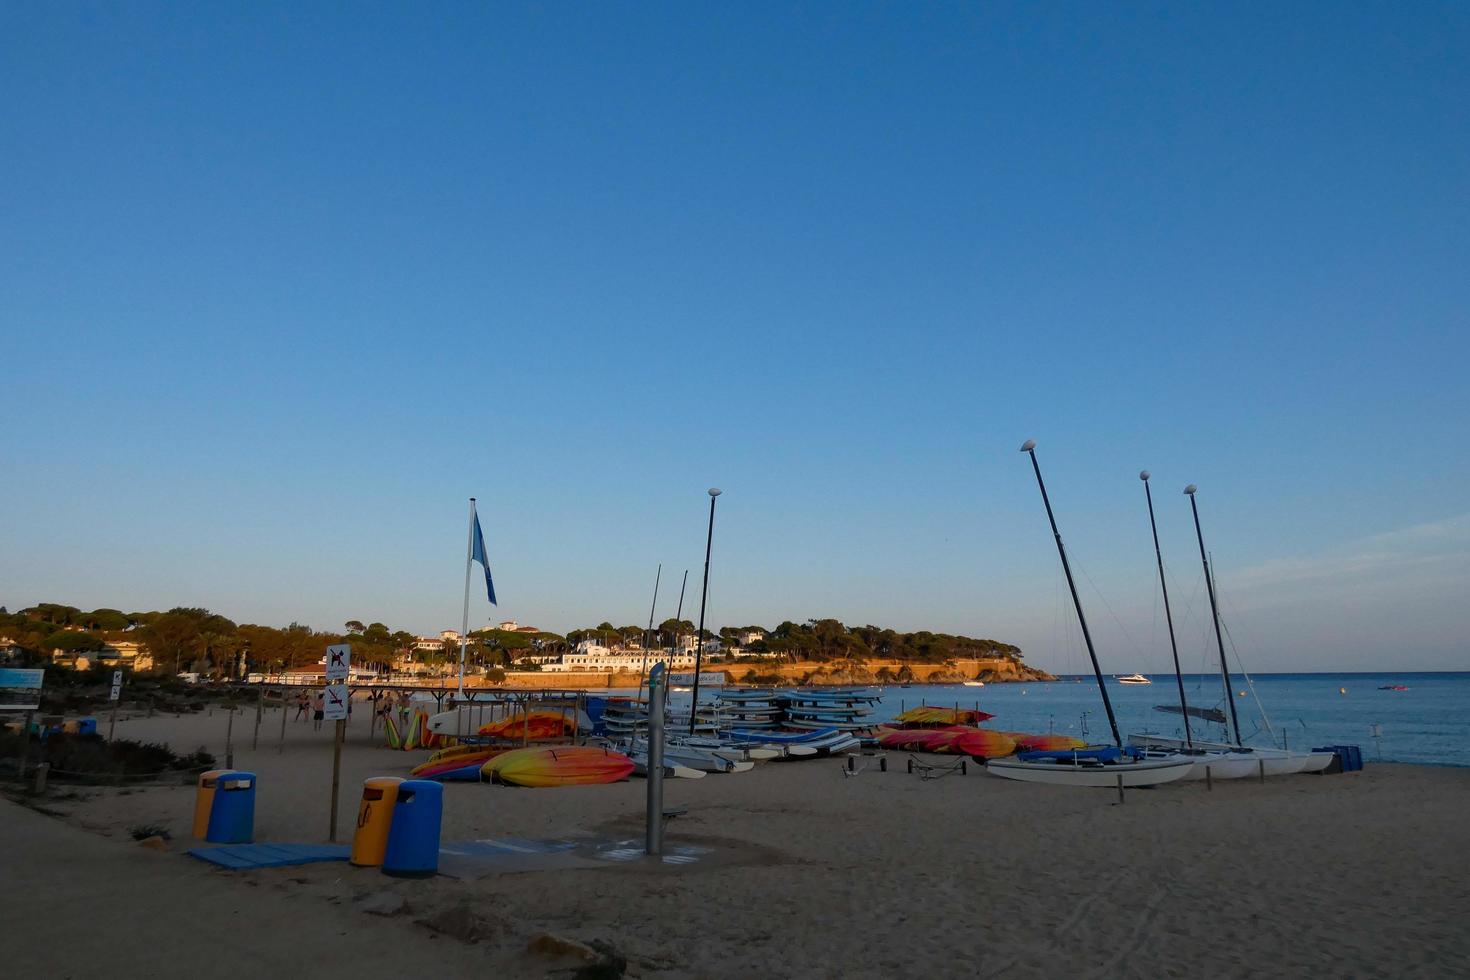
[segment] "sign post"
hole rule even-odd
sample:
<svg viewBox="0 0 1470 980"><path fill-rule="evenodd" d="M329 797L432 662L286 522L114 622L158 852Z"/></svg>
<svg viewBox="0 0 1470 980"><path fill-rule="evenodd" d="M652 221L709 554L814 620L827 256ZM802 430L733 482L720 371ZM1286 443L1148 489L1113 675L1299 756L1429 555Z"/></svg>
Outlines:
<svg viewBox="0 0 1470 980"><path fill-rule="evenodd" d="M123 672L120 668L113 672L110 698L112 705L108 738L109 743L113 740L123 678Z"/></svg>
<svg viewBox="0 0 1470 980"><path fill-rule="evenodd" d="M336 644L328 647L325 674L327 685L324 692L324 720L331 720L335 722L330 812L329 841L336 843L341 754L348 714L348 700L351 696L347 683L350 671L350 644Z"/></svg>
<svg viewBox="0 0 1470 980"><path fill-rule="evenodd" d="M0 668L0 710L18 710L25 711L22 734L22 752L18 778L23 779L27 768L29 752L29 740L34 711L39 710L44 674L43 669L26 669Z"/></svg>

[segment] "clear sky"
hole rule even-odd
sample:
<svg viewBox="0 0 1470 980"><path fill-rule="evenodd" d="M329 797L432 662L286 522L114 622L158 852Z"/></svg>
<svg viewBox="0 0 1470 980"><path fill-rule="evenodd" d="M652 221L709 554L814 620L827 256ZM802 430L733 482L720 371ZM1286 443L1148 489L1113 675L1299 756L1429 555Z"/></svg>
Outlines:
<svg viewBox="0 0 1470 980"><path fill-rule="evenodd" d="M502 605L473 604L474 623L506 617L550 628L645 619L656 563L665 563L659 618L675 611L668 583L689 567L694 618L709 486L721 486L708 617L715 626L822 617L1016 641L1042 667L1083 669L1043 511L1019 443L1034 437L1108 670L1163 669L1167 656L1138 469L1151 469L1187 662L1204 657L1201 579L1183 485L1195 481L1228 617L1249 668L1470 667L1467 340L1470 276L1470 8L1463 4L434 4L7 4L0 11L0 323L4 355L0 605L53 601L130 609L204 604L241 621L333 627L352 617L423 631L459 625L467 497L478 496Z"/></svg>

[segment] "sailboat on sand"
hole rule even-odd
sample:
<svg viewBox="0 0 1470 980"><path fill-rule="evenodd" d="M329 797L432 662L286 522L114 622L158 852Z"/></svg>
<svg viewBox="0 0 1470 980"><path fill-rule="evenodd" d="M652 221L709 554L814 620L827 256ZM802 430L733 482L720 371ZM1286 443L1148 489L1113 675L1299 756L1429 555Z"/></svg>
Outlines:
<svg viewBox="0 0 1470 980"><path fill-rule="evenodd" d="M1209 764L1213 778L1228 778L1253 775L1283 775L1304 772L1319 772L1332 762L1333 754L1329 752L1306 752L1270 747L1263 748L1243 745L1225 650L1213 574L1203 539L1196 500L1197 485L1191 484L1183 492L1189 496L1213 619L1225 700L1229 709L1229 720L1234 731L1234 741L1229 743L1192 740L1188 722L1191 712L1183 700L1183 685L1180 679L1181 709L1185 725L1185 740L1146 734L1129 735L1129 746L1151 752L1173 753L1185 748L1220 754L1220 760ZM1147 472L1142 475L1147 490ZM1176 675L1179 666L1175 649ZM1160 573L1162 582L1162 566L1160 558Z"/></svg>
<svg viewBox="0 0 1470 980"><path fill-rule="evenodd" d="M1034 441L1028 440L1021 448L1030 458L1053 534L1115 744L1070 750L1020 753L1013 758L990 760L986 769L993 774L1011 779L1060 785L1104 787L1157 785L1183 778L1195 766L1195 760L1184 755L1162 754L1149 757L1141 750L1124 747L1104 678L1093 644L1062 539L1052 510L1036 457Z"/></svg>

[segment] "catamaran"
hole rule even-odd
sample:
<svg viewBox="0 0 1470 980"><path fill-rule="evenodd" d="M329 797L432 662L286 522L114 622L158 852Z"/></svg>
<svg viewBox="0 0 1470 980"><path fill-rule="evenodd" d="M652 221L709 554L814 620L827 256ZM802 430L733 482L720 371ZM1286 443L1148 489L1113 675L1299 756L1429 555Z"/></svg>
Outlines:
<svg viewBox="0 0 1470 980"><path fill-rule="evenodd" d="M1030 458L1050 524L1115 744L1078 749L1042 752L1023 752L1012 758L987 761L987 768L992 774L1012 779L1061 785L1102 787L1158 785L1182 778L1195 766L1195 760L1187 756L1168 754L1149 756L1141 750L1124 747L1065 549L1049 500L1035 453L1035 441L1028 440L1021 448Z"/></svg>
<svg viewBox="0 0 1470 980"><path fill-rule="evenodd" d="M1334 753L1293 751L1285 748L1245 746L1242 740L1225 650L1213 572L1203 539L1196 500L1197 486L1191 483L1184 490L1190 501L1212 614L1225 700L1229 708L1229 720L1234 732L1234 741L1227 743L1193 740L1187 719L1199 709L1191 709L1184 703L1182 677L1180 681L1181 709L1185 727L1185 740L1139 732L1129 737L1130 746L1152 752L1174 752L1184 749L1202 750L1206 755L1196 778L1204 778L1203 766L1207 765L1213 778L1238 778L1255 775L1284 775L1305 772L1319 772L1331 763ZM1141 474L1147 490L1147 471ZM1163 582L1162 562L1160 558L1160 577ZM1176 647L1175 658L1177 675L1178 664Z"/></svg>

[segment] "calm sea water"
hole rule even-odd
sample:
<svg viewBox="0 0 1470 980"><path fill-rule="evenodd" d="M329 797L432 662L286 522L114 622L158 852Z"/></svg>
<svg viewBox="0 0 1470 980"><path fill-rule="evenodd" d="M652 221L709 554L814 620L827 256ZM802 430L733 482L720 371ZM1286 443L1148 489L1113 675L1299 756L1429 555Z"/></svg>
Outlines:
<svg viewBox="0 0 1470 980"><path fill-rule="evenodd" d="M1426 673L1332 673L1252 675L1255 691L1275 733L1273 740L1243 678L1235 675L1236 705L1246 743L1282 745L1282 736L1292 748L1334 744L1359 744L1366 760L1470 766L1470 672ZM905 708L923 703L981 709L996 716L987 727L1036 732L1051 731L1109 741L1107 721L1094 679L1090 676L1050 682L995 684L979 688L950 685L889 686L869 689L883 697L874 720L889 720ZM1178 702L1173 674L1151 675L1152 685L1124 685L1109 677L1107 686L1123 735L1140 731L1183 736L1181 718L1154 710L1154 705ZM1191 706L1224 708L1220 675L1185 675L1186 695ZM1224 741L1221 726L1191 719L1195 737ZM1407 691L1379 690L1380 685L1405 684ZM1369 728L1378 725L1382 735L1375 740Z"/></svg>

